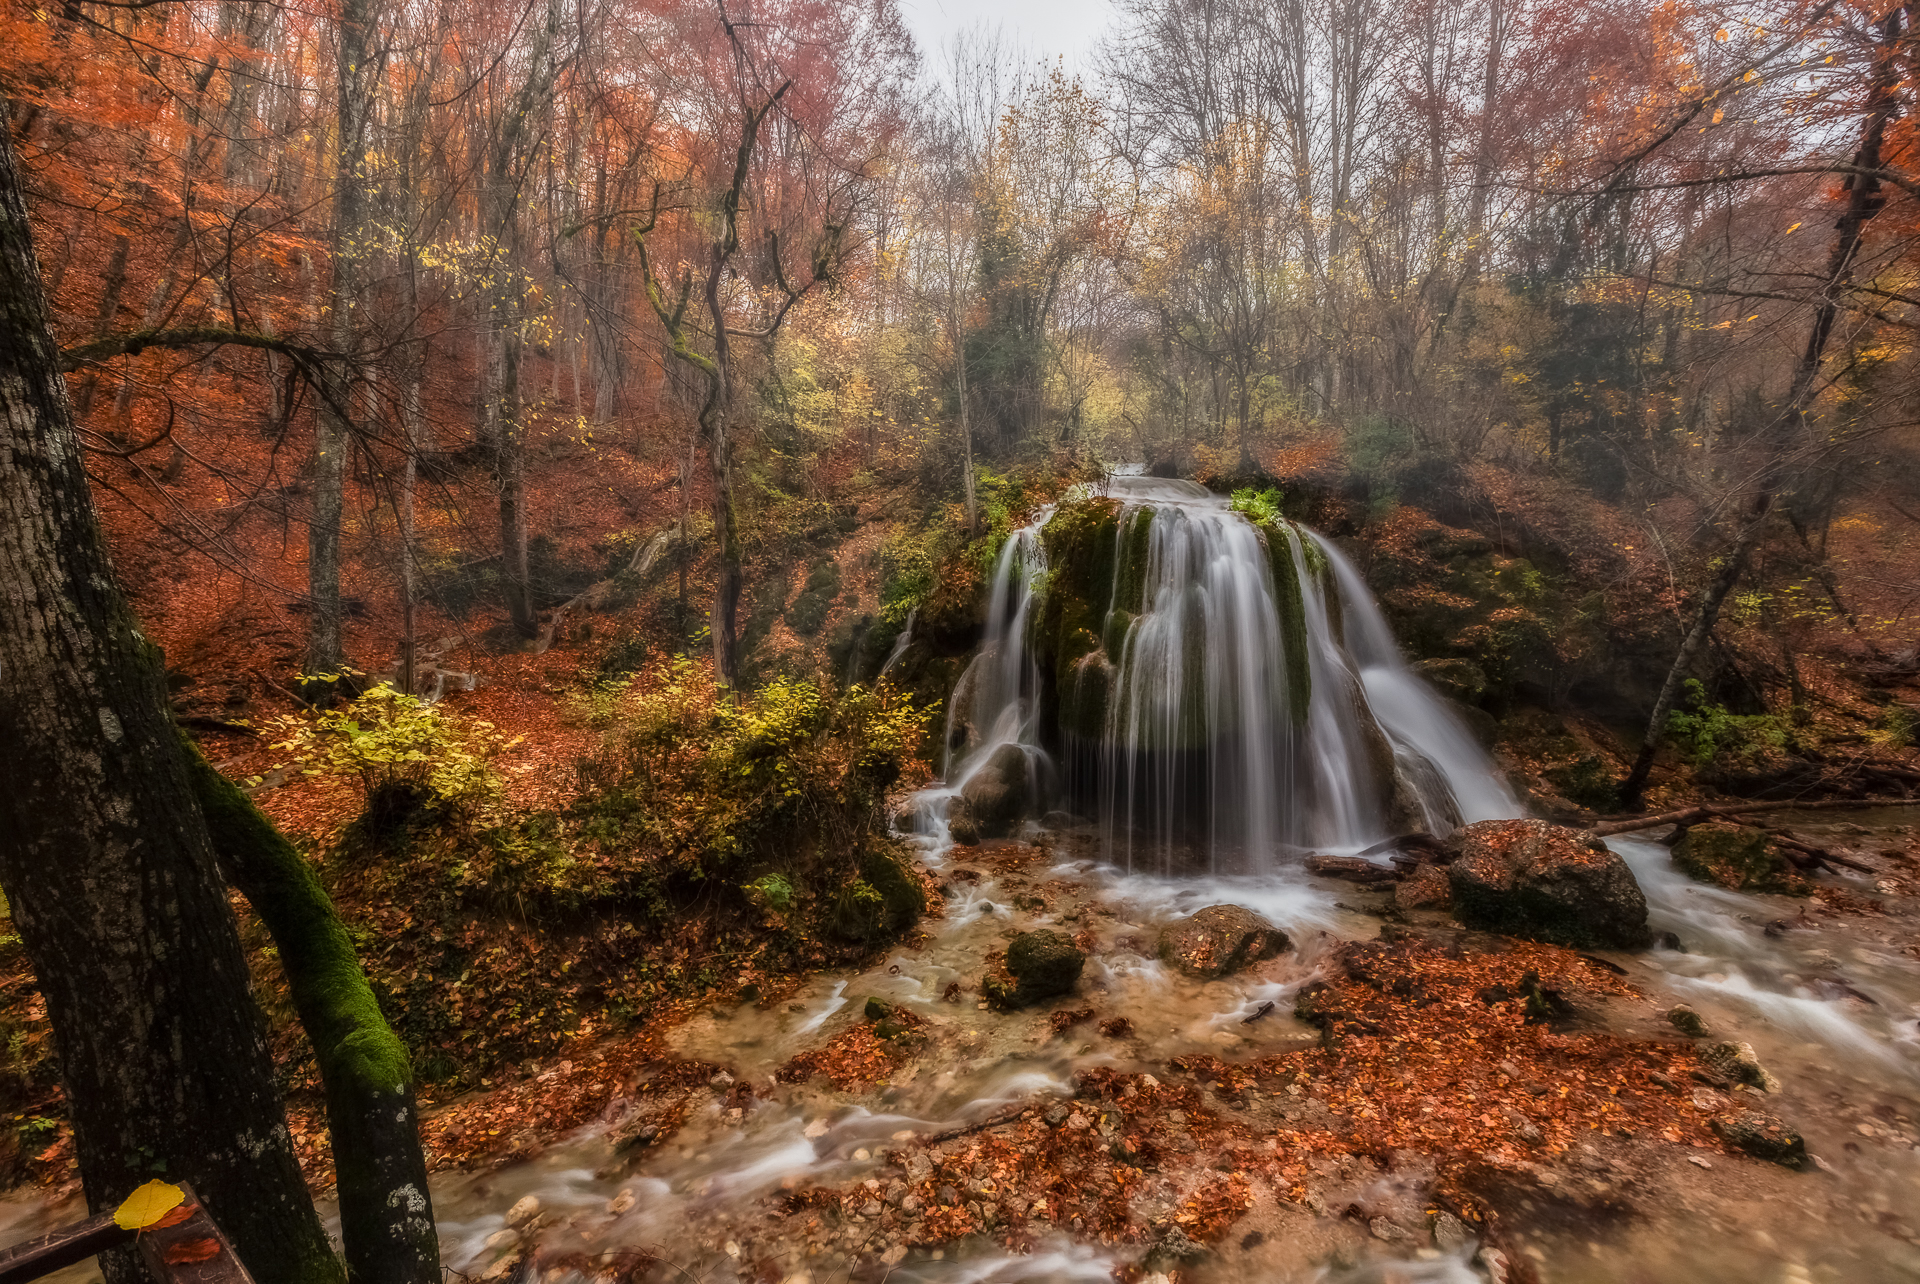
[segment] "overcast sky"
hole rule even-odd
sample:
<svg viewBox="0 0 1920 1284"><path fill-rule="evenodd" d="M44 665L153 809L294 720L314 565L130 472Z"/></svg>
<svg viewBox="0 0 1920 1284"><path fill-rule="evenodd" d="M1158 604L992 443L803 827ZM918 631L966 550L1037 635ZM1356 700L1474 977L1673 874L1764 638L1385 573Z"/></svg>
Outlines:
<svg viewBox="0 0 1920 1284"><path fill-rule="evenodd" d="M1094 44L1114 13L1111 0L902 0L902 9L930 68L939 65L939 49L957 32L984 22L987 27L1001 26L1012 41L1038 57L1065 56L1070 66L1084 67Z"/></svg>

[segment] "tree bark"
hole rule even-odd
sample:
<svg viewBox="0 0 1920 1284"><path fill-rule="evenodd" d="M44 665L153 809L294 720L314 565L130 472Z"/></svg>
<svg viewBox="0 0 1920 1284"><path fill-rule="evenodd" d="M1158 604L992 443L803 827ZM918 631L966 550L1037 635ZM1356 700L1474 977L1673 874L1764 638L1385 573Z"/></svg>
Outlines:
<svg viewBox="0 0 1920 1284"><path fill-rule="evenodd" d="M187 762L217 857L230 882L243 893L272 936L299 1018L314 1048L325 1091L349 1281L353 1284L439 1284L441 1270L407 1051L382 1014L344 925L312 869L244 793L190 746Z"/></svg>
<svg viewBox="0 0 1920 1284"><path fill-rule="evenodd" d="M343 1277L310 1203L294 1156L235 924L219 882L203 819L194 805L182 746L169 717L163 666L117 586L90 499L31 241L4 102L0 102L0 741L8 748L8 788L0 791L0 877L54 1025L85 1193L93 1210L106 1210L152 1176L191 1180L257 1279L335 1284ZM134 1256L121 1250L102 1259L109 1284L133 1284L145 1275Z"/></svg>
<svg viewBox="0 0 1920 1284"><path fill-rule="evenodd" d="M354 352L357 327L353 311L358 300L363 231L368 212L367 156L373 88L378 79L372 60L373 0L343 0L337 27L337 127L334 205L330 249L332 280L330 307L331 345L337 355ZM323 376L323 396L317 411L313 461L313 508L308 538L310 615L306 665L308 675L336 675L344 663L340 553L346 459L354 430L347 413L352 393L349 373L334 363ZM319 695L331 694L331 684L314 684Z"/></svg>

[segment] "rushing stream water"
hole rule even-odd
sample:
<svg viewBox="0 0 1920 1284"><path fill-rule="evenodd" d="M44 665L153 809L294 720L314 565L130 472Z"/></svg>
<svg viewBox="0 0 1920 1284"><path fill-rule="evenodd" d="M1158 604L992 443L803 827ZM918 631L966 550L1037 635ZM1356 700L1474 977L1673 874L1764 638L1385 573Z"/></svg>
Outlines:
<svg viewBox="0 0 1920 1284"><path fill-rule="evenodd" d="M710 1092L671 1141L638 1154L617 1152L609 1124L589 1126L519 1166L436 1178L434 1196L448 1266L483 1277L509 1259L508 1211L529 1195L540 1202L542 1279L581 1279L564 1255L648 1248L695 1280L744 1279L748 1256L730 1235L769 1194L804 1183L858 1183L879 1170L881 1147L978 1121L1010 1102L1068 1096L1074 1071L1150 1052L1155 1064L1189 1051L1244 1059L1311 1045L1316 1033L1289 1016L1291 996L1340 940L1373 936L1379 921L1342 902L1349 889L1305 874L1299 850L1355 851L1390 833L1391 792L1431 829L1522 812L1494 765L1434 693L1407 668L1373 600L1340 550L1303 528L1263 533L1217 498L1187 483L1115 478L1111 490L1128 514L1152 510L1141 610L1124 625L1102 740L1084 757L1095 777L1074 782L1047 742L1043 675L1029 639L1047 571L1041 521L1012 535L997 567L986 641L957 698L974 736L916 801L919 854L950 892L923 945L896 951L859 974L821 974L784 1002L708 1010L672 1032L674 1050L765 1086L758 1107L742 1112ZM1795 1094L1908 1101L1920 1090L1920 962L1896 940L1861 936L1854 923L1767 931L1797 903L1708 889L1678 876L1657 842L1616 839L1647 894L1655 927L1682 945L1620 960L1658 1009L1683 1000L1755 1048ZM1825 1171L1806 1177L1806 1206L1742 1208L1736 1159L1713 1159L1728 1194L1687 1235L1631 1223L1575 1229L1542 1269L1546 1280L1847 1281L1920 1277L1920 1253L1885 1225L1920 1224L1920 1156L1897 1145L1865 1149L1817 1119L1802 1126ZM1108 1042L1044 1037L1044 1025L942 998L1015 930L1054 925L1097 932L1081 991L1134 1026L1133 1054ZM1007 744L1090 813L1027 828L1023 874L949 842L947 811L980 766ZM856 1101L819 1083L776 1084L773 1069L858 1021L870 995L927 1016L937 1043L880 1090ZM1217 902L1247 905L1288 931L1297 949L1257 973L1200 983L1161 965L1151 943L1167 920ZM1133 1256L1060 1234L1018 1257L984 1243L895 1258L888 1277L958 1284L1104 1280ZM1269 1251L1256 1271L1226 1256L1199 1268L1202 1279L1467 1281L1485 1278L1465 1255L1379 1246L1379 1255L1332 1265L1305 1246ZM836 1277L797 1242L773 1254L782 1280L827 1284ZM1298 599L1276 584L1267 538L1286 538ZM6 1212L13 1236L30 1233L27 1204ZM1890 812L1873 823L1890 834L1920 817ZM1288 676L1311 675L1304 702ZM1273 1018L1246 1023L1269 1002Z"/></svg>

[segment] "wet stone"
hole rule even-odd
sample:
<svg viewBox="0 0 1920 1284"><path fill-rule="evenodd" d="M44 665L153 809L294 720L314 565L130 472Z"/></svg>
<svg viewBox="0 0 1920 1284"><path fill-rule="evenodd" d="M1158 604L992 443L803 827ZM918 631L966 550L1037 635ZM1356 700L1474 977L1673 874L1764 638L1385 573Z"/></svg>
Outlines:
<svg viewBox="0 0 1920 1284"><path fill-rule="evenodd" d="M1746 1043L1721 1042L1707 1046L1701 1052L1701 1063L1711 1072L1730 1082L1745 1084L1770 1093L1780 1091L1780 1085L1777 1079L1760 1064L1751 1045Z"/></svg>
<svg viewBox="0 0 1920 1284"><path fill-rule="evenodd" d="M1596 837L1540 820L1486 820L1461 827L1446 842L1454 856L1449 872L1455 917L1469 927L1575 948L1640 949L1652 943L1645 896L1625 862Z"/></svg>
<svg viewBox="0 0 1920 1284"><path fill-rule="evenodd" d="M1709 1038L1711 1033L1704 1020L1696 1011L1684 1004L1675 1006L1666 1013L1668 1021L1683 1034L1691 1038Z"/></svg>
<svg viewBox="0 0 1920 1284"><path fill-rule="evenodd" d="M1168 925L1161 932L1158 945L1159 958L1192 977L1211 979L1229 975L1286 951L1292 945L1285 933L1261 915L1238 905L1213 905Z"/></svg>
<svg viewBox="0 0 1920 1284"><path fill-rule="evenodd" d="M1778 1117L1759 1110L1745 1110L1732 1115L1713 1119L1710 1124L1726 1143L1754 1157L1794 1168L1802 1167L1807 1158L1803 1139L1798 1133Z"/></svg>
<svg viewBox="0 0 1920 1284"><path fill-rule="evenodd" d="M1017 935L1006 950L1006 966L1015 983L1010 992L1001 997L1012 1006L1023 1006L1071 992L1077 985L1087 957L1065 933L1045 929Z"/></svg>

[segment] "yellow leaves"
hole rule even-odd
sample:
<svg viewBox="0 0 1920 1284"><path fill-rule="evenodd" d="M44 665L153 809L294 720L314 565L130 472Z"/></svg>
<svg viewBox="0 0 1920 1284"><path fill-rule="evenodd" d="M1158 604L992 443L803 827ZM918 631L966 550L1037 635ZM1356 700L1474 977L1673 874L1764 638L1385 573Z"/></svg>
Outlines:
<svg viewBox="0 0 1920 1284"><path fill-rule="evenodd" d="M1730 32L1724 27L1717 30L1714 35L1714 41L1723 43L1730 39Z"/></svg>
<svg viewBox="0 0 1920 1284"><path fill-rule="evenodd" d="M139 1187L119 1205L114 1214L115 1223L123 1229L137 1231L152 1227L183 1202L185 1195L180 1187L155 1179Z"/></svg>
<svg viewBox="0 0 1920 1284"><path fill-rule="evenodd" d="M1717 125L1723 121L1725 111L1717 109L1713 114L1712 119L1712 123Z"/></svg>

